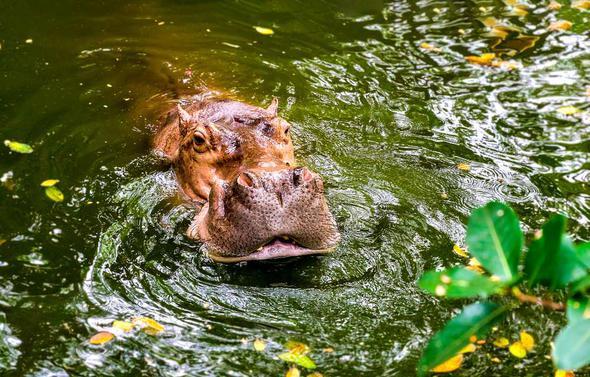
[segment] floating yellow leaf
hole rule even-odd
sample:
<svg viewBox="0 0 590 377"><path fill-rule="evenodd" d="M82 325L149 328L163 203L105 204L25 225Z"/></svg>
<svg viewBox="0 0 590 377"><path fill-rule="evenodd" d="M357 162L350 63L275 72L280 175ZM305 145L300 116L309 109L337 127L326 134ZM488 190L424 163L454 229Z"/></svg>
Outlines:
<svg viewBox="0 0 590 377"><path fill-rule="evenodd" d="M89 341L92 344L98 345L106 343L110 341L115 337L112 333L105 331L101 331L92 336Z"/></svg>
<svg viewBox="0 0 590 377"><path fill-rule="evenodd" d="M521 4L517 4L519 5L512 6L509 13L507 14L510 16L524 17L525 16L528 14L528 11L525 5Z"/></svg>
<svg viewBox="0 0 590 377"><path fill-rule="evenodd" d="M564 31L569 29L571 28L573 24L569 21L564 20L560 20L551 23L548 28L549 31L556 31L560 30Z"/></svg>
<svg viewBox="0 0 590 377"><path fill-rule="evenodd" d="M45 192L46 196L50 199L55 202L62 202L64 199L64 195L58 188L54 186L49 186L51 187L46 187Z"/></svg>
<svg viewBox="0 0 590 377"><path fill-rule="evenodd" d="M466 56L464 59L473 64L482 65L484 66L491 65L491 62L496 58L496 54L494 53L485 53L479 56Z"/></svg>
<svg viewBox="0 0 590 377"><path fill-rule="evenodd" d="M463 361L463 356L462 354L458 354L439 365L432 369L431 368L431 372L438 373L447 373L452 372L460 368Z"/></svg>
<svg viewBox="0 0 590 377"><path fill-rule="evenodd" d="M459 163L457 166L458 169L464 171L470 171L470 165L466 163Z"/></svg>
<svg viewBox="0 0 590 377"><path fill-rule="evenodd" d="M53 186L61 181L57 180L58 179L47 179L49 180L44 180L41 184L42 187L49 187Z"/></svg>
<svg viewBox="0 0 590 377"><path fill-rule="evenodd" d="M576 0L578 1L573 1L571 6L574 8L582 10L585 10L590 9L590 0Z"/></svg>
<svg viewBox="0 0 590 377"><path fill-rule="evenodd" d="M481 21L485 26L486 26L491 28L496 26L497 24L498 26L498 21L496 18L492 17L488 17Z"/></svg>
<svg viewBox="0 0 590 377"><path fill-rule="evenodd" d="M154 320L150 318L144 317L139 317L134 319L133 319L132 323L135 325L140 326L144 332L150 335L156 335L165 330L164 326Z"/></svg>
<svg viewBox="0 0 590 377"><path fill-rule="evenodd" d="M459 351L459 354L461 354L475 352L476 348L476 347L473 343L469 343L469 344Z"/></svg>
<svg viewBox="0 0 590 377"><path fill-rule="evenodd" d="M263 27L259 26L254 26L254 28L259 34L266 35L270 35L274 34L274 33L273 29Z"/></svg>
<svg viewBox="0 0 590 377"><path fill-rule="evenodd" d="M487 34L487 36L500 38L501 40L506 39L511 30L505 27L501 26L494 26Z"/></svg>
<svg viewBox="0 0 590 377"><path fill-rule="evenodd" d="M526 348L525 348L521 342L518 341L510 345L509 350L512 355L518 358L523 358L526 356L527 352Z"/></svg>
<svg viewBox="0 0 590 377"><path fill-rule="evenodd" d="M263 340L259 339L257 339L253 342L253 346L256 351L261 352L265 350L266 348L266 344Z"/></svg>
<svg viewBox="0 0 590 377"><path fill-rule="evenodd" d="M324 376L320 373L318 372L314 372L312 373L307 375L307 377L322 377Z"/></svg>
<svg viewBox="0 0 590 377"><path fill-rule="evenodd" d="M441 50L441 49L434 46L426 42L424 42L420 44L420 46L421 48L429 51L440 52Z"/></svg>
<svg viewBox="0 0 590 377"><path fill-rule="evenodd" d="M328 348L324 348L323 351L325 353L333 353L334 351L335 350L331 347L326 347Z"/></svg>
<svg viewBox="0 0 590 377"><path fill-rule="evenodd" d="M476 344L481 345L486 344L486 340L482 339L480 341L479 339L476 343Z"/></svg>
<svg viewBox="0 0 590 377"><path fill-rule="evenodd" d="M11 150L15 152L24 154L28 154L33 152L33 148L30 145L14 141L8 140L4 140L4 144Z"/></svg>
<svg viewBox="0 0 590 377"><path fill-rule="evenodd" d="M462 248L456 244L453 247L453 252L458 255L463 257L468 258L469 256L467 250Z"/></svg>
<svg viewBox="0 0 590 377"><path fill-rule="evenodd" d="M554 376L557 377L573 377L575 376L574 372L570 371L560 370L556 370Z"/></svg>
<svg viewBox="0 0 590 377"><path fill-rule="evenodd" d="M294 341L288 341L285 346L292 353L298 355L304 355L310 352L310 348L307 345L300 342Z"/></svg>
<svg viewBox="0 0 590 377"><path fill-rule="evenodd" d="M526 351L530 352L534 348L535 342L533 336L528 333L524 331L520 331L520 342L526 350Z"/></svg>
<svg viewBox="0 0 590 377"><path fill-rule="evenodd" d="M301 374L298 368L294 366L290 368L285 375L285 377L300 377Z"/></svg>
<svg viewBox="0 0 590 377"><path fill-rule="evenodd" d="M561 9L562 5L557 1L555 0L551 0L548 6L548 9L553 10L557 10Z"/></svg>
<svg viewBox="0 0 590 377"><path fill-rule="evenodd" d="M493 343L494 346L501 348L505 348L509 345L509 341L507 338L503 337L496 339Z"/></svg>
<svg viewBox="0 0 590 377"><path fill-rule="evenodd" d="M466 268L472 271L482 274L485 272L481 264L476 258L472 257L470 259Z"/></svg>
<svg viewBox="0 0 590 377"><path fill-rule="evenodd" d="M493 357L492 359L491 357L491 361L495 363L499 363L502 361L497 357Z"/></svg>
<svg viewBox="0 0 590 377"><path fill-rule="evenodd" d="M573 115L578 113L582 111L578 108L574 106L565 106L558 108L556 111L564 115Z"/></svg>
<svg viewBox="0 0 590 377"><path fill-rule="evenodd" d="M125 332L129 332L130 331L134 328L134 324L130 322L124 321L116 320L112 322L112 327L123 331Z"/></svg>

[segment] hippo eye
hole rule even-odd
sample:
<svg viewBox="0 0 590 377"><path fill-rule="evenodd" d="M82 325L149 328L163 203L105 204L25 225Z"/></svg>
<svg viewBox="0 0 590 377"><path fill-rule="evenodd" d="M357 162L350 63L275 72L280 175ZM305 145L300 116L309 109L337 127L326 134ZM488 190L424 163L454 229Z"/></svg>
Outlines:
<svg viewBox="0 0 590 377"><path fill-rule="evenodd" d="M196 148L200 149L204 147L206 143L206 140L204 135L200 133L195 133L192 138L193 143Z"/></svg>

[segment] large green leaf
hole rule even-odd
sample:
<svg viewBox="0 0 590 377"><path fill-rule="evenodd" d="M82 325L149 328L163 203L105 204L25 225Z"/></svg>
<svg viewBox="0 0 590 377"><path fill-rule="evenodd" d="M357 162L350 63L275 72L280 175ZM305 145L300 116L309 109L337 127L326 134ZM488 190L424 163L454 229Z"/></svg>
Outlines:
<svg viewBox="0 0 590 377"><path fill-rule="evenodd" d="M566 312L569 324L571 324L579 320L586 320L590 319L590 297L582 297L580 298L570 298L567 302L567 307Z"/></svg>
<svg viewBox="0 0 590 377"><path fill-rule="evenodd" d="M480 303L475 303L465 307L462 312L449 321L443 329L434 335L423 352L418 368L418 374L423 375L433 368L454 356L469 343L472 336L483 338L493 325L502 318L507 308L491 302L482 302Z"/></svg>
<svg viewBox="0 0 590 377"><path fill-rule="evenodd" d="M523 238L518 219L512 209L503 203L491 202L485 206L474 210L469 220L468 224L466 241L471 254L476 257L485 269L498 277L503 281L512 281L518 273L518 266L521 254Z"/></svg>
<svg viewBox="0 0 590 377"><path fill-rule="evenodd" d="M572 370L580 368L590 363L590 320L575 320L567 325L557 336L555 340L555 346L553 350L553 359L558 369L565 370Z"/></svg>
<svg viewBox="0 0 590 377"><path fill-rule="evenodd" d="M493 281L490 278L472 271L465 268L453 268L442 271L427 271L421 278L418 283L421 288L430 293L441 297L456 298L485 297L497 293L505 284Z"/></svg>
<svg viewBox="0 0 590 377"><path fill-rule="evenodd" d="M579 293L585 293L589 291L590 289L590 275L587 275L571 283L569 290L569 294L572 295Z"/></svg>
<svg viewBox="0 0 590 377"><path fill-rule="evenodd" d="M561 215L554 215L542 228L542 236L538 239L533 241L530 246L526 257L525 272L528 277L530 287L540 283L553 289L557 288L561 288L573 281L580 279L586 275L586 267L578 257L573 244L570 239L565 233L567 219Z"/></svg>
<svg viewBox="0 0 590 377"><path fill-rule="evenodd" d="M590 242L587 242L576 246L576 251L579 258L586 266L588 268L590 268Z"/></svg>

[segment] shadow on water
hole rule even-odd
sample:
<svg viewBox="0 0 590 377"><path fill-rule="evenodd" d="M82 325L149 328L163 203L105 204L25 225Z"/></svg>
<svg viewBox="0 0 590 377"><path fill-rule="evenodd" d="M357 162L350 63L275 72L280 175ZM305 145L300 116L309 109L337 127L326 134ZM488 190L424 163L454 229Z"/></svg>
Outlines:
<svg viewBox="0 0 590 377"><path fill-rule="evenodd" d="M564 8L557 12L532 3L526 16L514 15L503 1L396 1L392 2L200 1L3 2L0 17L0 138L28 142L36 151L20 156L0 148L0 358L0 369L8 375L54 376L73 375L265 376L283 374L287 365L275 357L292 338L310 345L319 370L326 376L412 376L423 344L458 309L459 303L441 302L419 291L415 283L424 270L467 262L449 251L464 240L464 224L471 209L493 199L509 202L518 213L527 232L537 229L549 213L560 211L571 217L570 231L582 240L590 239L590 193L588 77L590 12ZM293 124L298 159L325 177L328 200L342 232L343 242L332 255L279 262L228 266L215 264L184 234L195 209L177 198L173 174L147 155L157 113L174 101L174 91L203 84L259 106L279 96L281 114ZM514 316L512 328L526 329L538 337L537 354L522 361L504 357L502 366L491 362L485 351L471 355L458 375L473 376L542 374L552 369L543 357L561 319L547 313L540 317L524 309ZM121 335L103 347L90 345L87 338L119 319L128 319L145 315L165 325L167 331L155 337L139 332ZM523 63L520 69L510 71L466 64L463 57L493 50ZM491 16L518 31L499 44L482 21ZM48 178L56 178L67 199L58 205L45 198L39 183ZM575 24L569 32L547 33L548 23L566 18ZM255 352L251 343L256 337L268 341L266 352ZM583 112L566 117L555 110L570 104ZM274 28L272 37L255 33L254 24ZM429 51L419 46L425 41L441 51ZM508 328L499 329L505 337L513 335ZM459 163L468 164L468 172L457 168Z"/></svg>

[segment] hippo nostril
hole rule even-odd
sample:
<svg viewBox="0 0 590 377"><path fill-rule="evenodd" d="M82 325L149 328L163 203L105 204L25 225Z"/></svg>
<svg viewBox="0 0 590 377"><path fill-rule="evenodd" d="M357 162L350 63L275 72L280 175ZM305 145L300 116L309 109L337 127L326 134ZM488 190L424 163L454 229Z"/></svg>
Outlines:
<svg viewBox="0 0 590 377"><path fill-rule="evenodd" d="M295 186L299 186L301 183L310 181L314 178L313 177L312 173L308 169L304 167L300 167L293 170L293 182Z"/></svg>
<svg viewBox="0 0 590 377"><path fill-rule="evenodd" d="M255 179L254 175L248 172L244 172L239 175L237 179L237 183L245 187L254 187L255 185Z"/></svg>

